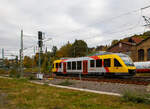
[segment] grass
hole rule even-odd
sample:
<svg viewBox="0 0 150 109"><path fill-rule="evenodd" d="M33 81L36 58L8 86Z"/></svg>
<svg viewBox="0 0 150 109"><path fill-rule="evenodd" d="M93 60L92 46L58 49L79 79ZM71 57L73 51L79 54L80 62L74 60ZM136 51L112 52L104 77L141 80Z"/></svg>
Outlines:
<svg viewBox="0 0 150 109"><path fill-rule="evenodd" d="M129 101L123 101L121 97L112 96L104 95L97 94L79 91L77 91L52 87L45 85L39 85L32 83L31 83L26 79L7 79L1 78L0 81L0 109L149 109L150 105L145 103L137 103Z"/></svg>
<svg viewBox="0 0 150 109"><path fill-rule="evenodd" d="M4 75L8 74L8 71L4 70L5 69L0 69L0 75Z"/></svg>
<svg viewBox="0 0 150 109"><path fill-rule="evenodd" d="M70 82L70 81L66 79L66 80L58 84L58 85L67 86L73 85L73 82Z"/></svg>
<svg viewBox="0 0 150 109"><path fill-rule="evenodd" d="M37 67L33 67L35 68L26 68L25 67L24 72L38 72L39 70L39 68Z"/></svg>
<svg viewBox="0 0 150 109"><path fill-rule="evenodd" d="M150 104L150 94L143 94L135 92L127 91L125 91L123 95L123 99L121 100L128 102L141 103Z"/></svg>
<svg viewBox="0 0 150 109"><path fill-rule="evenodd" d="M138 77L143 76L150 76L150 73L136 73L135 77L136 76Z"/></svg>

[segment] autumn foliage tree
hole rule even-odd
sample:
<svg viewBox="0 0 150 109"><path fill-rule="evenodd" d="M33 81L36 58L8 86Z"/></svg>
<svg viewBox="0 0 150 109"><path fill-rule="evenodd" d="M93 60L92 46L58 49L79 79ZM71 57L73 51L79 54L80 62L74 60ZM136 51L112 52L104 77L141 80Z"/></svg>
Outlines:
<svg viewBox="0 0 150 109"><path fill-rule="evenodd" d="M86 56L88 53L88 48L86 42L82 40L75 40L75 41L72 45L70 52L72 57L77 57Z"/></svg>
<svg viewBox="0 0 150 109"><path fill-rule="evenodd" d="M32 66L32 60L29 56L25 56L24 59L23 63L25 68L31 68Z"/></svg>
<svg viewBox="0 0 150 109"><path fill-rule="evenodd" d="M71 50L72 44L71 44L68 42L67 44L62 46L57 52L56 55L59 57L71 57Z"/></svg>

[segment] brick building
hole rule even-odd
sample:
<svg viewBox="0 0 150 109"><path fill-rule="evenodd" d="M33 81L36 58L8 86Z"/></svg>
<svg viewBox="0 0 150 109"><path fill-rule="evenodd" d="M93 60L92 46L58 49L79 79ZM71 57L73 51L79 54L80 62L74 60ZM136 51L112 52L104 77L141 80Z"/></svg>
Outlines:
<svg viewBox="0 0 150 109"><path fill-rule="evenodd" d="M130 37L132 38L130 38L126 41L120 41L108 48L107 51L112 52L119 52L124 53L128 55L132 58L133 61L150 61L150 37L147 38L143 40L142 38Z"/></svg>

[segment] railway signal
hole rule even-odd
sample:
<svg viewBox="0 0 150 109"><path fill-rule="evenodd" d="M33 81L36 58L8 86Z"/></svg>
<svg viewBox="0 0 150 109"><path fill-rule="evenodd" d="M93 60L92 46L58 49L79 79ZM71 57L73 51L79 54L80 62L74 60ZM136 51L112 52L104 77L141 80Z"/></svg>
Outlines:
<svg viewBox="0 0 150 109"><path fill-rule="evenodd" d="M38 44L39 48L42 48L43 44L43 40L42 33L41 31L38 31Z"/></svg>

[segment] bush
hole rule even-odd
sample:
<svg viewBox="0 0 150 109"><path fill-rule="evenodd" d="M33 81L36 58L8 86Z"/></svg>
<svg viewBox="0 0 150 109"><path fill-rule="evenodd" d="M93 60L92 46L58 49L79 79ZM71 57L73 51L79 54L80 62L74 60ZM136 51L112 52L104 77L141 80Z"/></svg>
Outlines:
<svg viewBox="0 0 150 109"><path fill-rule="evenodd" d="M59 85L66 86L73 85L73 82L68 81L70 80L66 80L58 84Z"/></svg>
<svg viewBox="0 0 150 109"><path fill-rule="evenodd" d="M19 72L18 72L14 69L13 69L9 71L9 76L12 77L19 78L21 76Z"/></svg>
<svg viewBox="0 0 150 109"><path fill-rule="evenodd" d="M133 92L129 91L125 91L123 95L123 101L130 102L139 103L143 103L150 104L150 97L149 99L150 96L145 94L140 94Z"/></svg>
<svg viewBox="0 0 150 109"><path fill-rule="evenodd" d="M33 75L31 75L27 78L30 80L36 80L35 76Z"/></svg>
<svg viewBox="0 0 150 109"><path fill-rule="evenodd" d="M0 69L0 74L7 74L8 72L6 70L2 69Z"/></svg>

